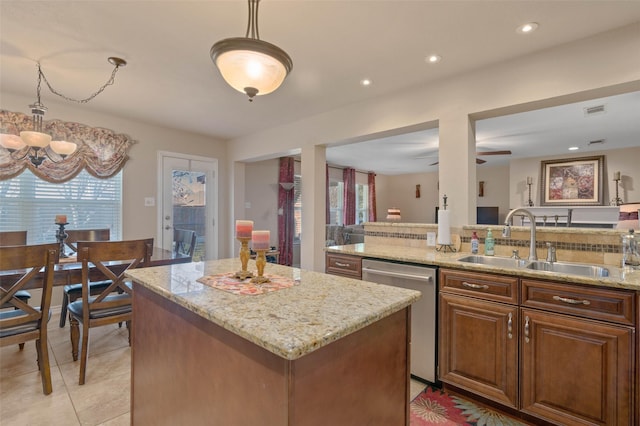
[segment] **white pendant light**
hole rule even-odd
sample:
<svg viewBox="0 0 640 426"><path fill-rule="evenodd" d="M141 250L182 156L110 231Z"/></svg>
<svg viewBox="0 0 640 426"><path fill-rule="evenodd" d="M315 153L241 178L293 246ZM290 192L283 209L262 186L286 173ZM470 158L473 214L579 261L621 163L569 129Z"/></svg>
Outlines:
<svg viewBox="0 0 640 426"><path fill-rule="evenodd" d="M292 61L288 54L278 47L272 44L259 39L258 24L258 8L259 0L248 0L249 12L249 21L245 37L230 38L219 41L213 45L210 51L211 58L226 82L235 89L248 95L251 102L255 96L268 94L276 90L283 82L292 68Z"/></svg>

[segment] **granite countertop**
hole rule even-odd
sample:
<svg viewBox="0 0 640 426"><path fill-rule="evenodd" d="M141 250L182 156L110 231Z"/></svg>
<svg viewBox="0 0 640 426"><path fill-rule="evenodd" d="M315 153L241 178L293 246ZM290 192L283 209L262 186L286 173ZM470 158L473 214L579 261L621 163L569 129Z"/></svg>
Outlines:
<svg viewBox="0 0 640 426"><path fill-rule="evenodd" d="M539 271L522 268L512 268L468 263L457 261L460 258L471 254L467 252L445 253L438 252L433 248L426 249L387 245L361 243L350 245L325 247L325 252L354 255L362 257L396 261L401 262L448 267L463 270L498 273L563 282L602 286L612 288L628 289L640 291L640 271L628 272L618 268L607 265L594 265L606 267L611 275L607 277L587 277L553 272Z"/></svg>
<svg viewBox="0 0 640 426"><path fill-rule="evenodd" d="M296 280L295 286L260 295L237 295L202 284L196 280L204 276L238 271L242 268L239 259L224 259L211 261L135 269L127 272L126 276L139 284L208 320L286 359L296 359L369 325L410 305L421 297L420 292L267 263L264 274L272 274ZM249 260L248 271L256 271L255 262Z"/></svg>

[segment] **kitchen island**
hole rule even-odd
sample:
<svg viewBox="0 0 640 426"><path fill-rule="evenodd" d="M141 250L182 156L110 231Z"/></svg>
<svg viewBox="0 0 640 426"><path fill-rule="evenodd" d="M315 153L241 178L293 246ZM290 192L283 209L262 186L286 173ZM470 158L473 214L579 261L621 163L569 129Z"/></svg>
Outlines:
<svg viewBox="0 0 640 426"><path fill-rule="evenodd" d="M410 305L421 297L419 292L271 264L267 266L265 273L293 283L291 287L258 295L234 294L203 283L197 279L240 270L238 258L133 270L126 274L134 283L132 346L131 420L133 425L154 424L289 425L362 424L408 425ZM255 271L255 264L250 260L248 269Z"/></svg>

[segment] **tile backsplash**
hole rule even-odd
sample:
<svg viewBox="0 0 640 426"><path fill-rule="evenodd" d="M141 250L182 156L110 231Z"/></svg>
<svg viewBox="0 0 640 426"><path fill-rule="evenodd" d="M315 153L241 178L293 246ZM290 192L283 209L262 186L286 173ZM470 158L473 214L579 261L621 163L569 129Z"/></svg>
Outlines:
<svg viewBox="0 0 640 426"><path fill-rule="evenodd" d="M556 254L558 261L563 261L602 264L614 266L620 266L622 255L622 235L627 234L627 230L579 228L536 227L536 251L539 259L545 259L547 252L547 241L556 247ZM492 229L495 241L495 256L511 256L514 250L518 250L520 257L527 258L529 250L530 231L529 227L512 226L511 238L502 238L502 226L484 225L477 225L451 229L453 243L458 246L461 253L470 252L470 237L475 230L479 238L479 253L484 253L484 239L488 229ZM365 226L365 243L429 249L434 247L427 247L427 232L437 232L437 224L419 224L403 223L367 222Z"/></svg>

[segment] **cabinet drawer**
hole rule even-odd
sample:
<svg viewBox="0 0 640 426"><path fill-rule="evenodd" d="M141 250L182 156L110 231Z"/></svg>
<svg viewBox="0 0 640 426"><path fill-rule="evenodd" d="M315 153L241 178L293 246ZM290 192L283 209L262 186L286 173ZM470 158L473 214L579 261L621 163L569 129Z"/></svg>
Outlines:
<svg viewBox="0 0 640 426"><path fill-rule="evenodd" d="M326 253L326 265L325 267L326 273L361 279L362 274L361 267L362 261L361 257L331 253Z"/></svg>
<svg viewBox="0 0 640 426"><path fill-rule="evenodd" d="M518 278L493 274L442 269L440 273L440 291L450 293L470 296L488 300L514 304L518 304Z"/></svg>
<svg viewBox="0 0 640 426"><path fill-rule="evenodd" d="M560 313L575 315L587 318L608 321L626 325L635 325L634 304L634 293L630 291L603 289L594 287L586 287L575 284L568 284L527 279L522 279L522 306L550 310Z"/></svg>

